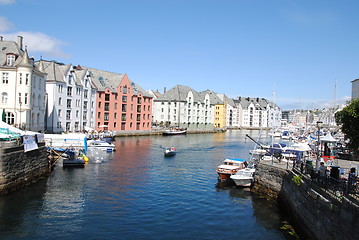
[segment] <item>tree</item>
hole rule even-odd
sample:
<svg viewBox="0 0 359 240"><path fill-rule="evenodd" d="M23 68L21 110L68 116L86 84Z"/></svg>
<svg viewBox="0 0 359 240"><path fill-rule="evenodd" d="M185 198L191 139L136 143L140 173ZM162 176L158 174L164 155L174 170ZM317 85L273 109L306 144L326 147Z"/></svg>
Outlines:
<svg viewBox="0 0 359 240"><path fill-rule="evenodd" d="M349 101L347 106L340 111L338 111L335 115L336 123L340 126L341 126L342 131L345 135L346 138L349 139L348 147L357 152L359 152L359 103L359 99L354 99L356 100Z"/></svg>

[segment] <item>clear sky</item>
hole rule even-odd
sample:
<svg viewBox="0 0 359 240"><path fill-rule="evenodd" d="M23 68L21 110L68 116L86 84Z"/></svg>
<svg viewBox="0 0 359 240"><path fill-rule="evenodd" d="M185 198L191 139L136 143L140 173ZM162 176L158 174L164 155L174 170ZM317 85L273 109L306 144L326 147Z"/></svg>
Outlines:
<svg viewBox="0 0 359 240"><path fill-rule="evenodd" d="M163 91L164 87L169 89L178 84L191 87L197 91L209 89L234 98L238 96L249 97L263 97L276 102L283 110L298 107L305 109L319 108L345 102L351 95L351 81L359 77L359 0L353 0L104 0L100 1L86 0L0 0L0 34L7 40L16 40L18 35L22 35L30 55L36 59L55 60L68 64L80 65L118 73L125 73L143 88Z"/></svg>

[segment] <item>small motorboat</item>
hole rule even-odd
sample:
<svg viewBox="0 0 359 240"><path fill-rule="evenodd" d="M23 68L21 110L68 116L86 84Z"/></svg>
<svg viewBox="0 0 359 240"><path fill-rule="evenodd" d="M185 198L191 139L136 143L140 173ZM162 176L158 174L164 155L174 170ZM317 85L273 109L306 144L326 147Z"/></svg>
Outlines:
<svg viewBox="0 0 359 240"><path fill-rule="evenodd" d="M98 140L88 140L87 143L88 148L91 150L95 149L99 149L110 152L115 151L115 145L107 142L108 141Z"/></svg>
<svg viewBox="0 0 359 240"><path fill-rule="evenodd" d="M254 180L255 168L246 168L238 170L236 174L230 176L230 178L234 181L237 186L242 187L251 187L254 182Z"/></svg>
<svg viewBox="0 0 359 240"><path fill-rule="evenodd" d="M174 148L166 148L164 152L165 157L172 156L174 156L177 152L178 151Z"/></svg>
<svg viewBox="0 0 359 240"><path fill-rule="evenodd" d="M63 166L64 168L69 167L84 167L86 162L84 158L85 156L81 154L79 154L79 156L74 155L65 153L62 154Z"/></svg>

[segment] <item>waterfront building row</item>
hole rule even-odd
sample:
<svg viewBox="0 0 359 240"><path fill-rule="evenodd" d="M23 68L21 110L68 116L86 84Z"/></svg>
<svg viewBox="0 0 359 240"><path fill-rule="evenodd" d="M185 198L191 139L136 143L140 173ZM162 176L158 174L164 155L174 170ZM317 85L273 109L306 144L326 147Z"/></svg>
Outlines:
<svg viewBox="0 0 359 240"><path fill-rule="evenodd" d="M218 94L210 90L198 92L189 87L178 85L162 94L152 91L146 91L133 81L125 74L120 74L78 65L66 64L55 61L49 61L41 59L37 61L28 57L27 49L23 50L23 39L20 35L17 42L11 41L5 41L0 37L1 53L0 51L2 99L0 107L5 114L5 122L20 128L40 132L60 133L65 132L79 132L97 130L124 131L129 130L151 130L153 125L169 126L191 129L236 128L251 128L272 127L280 124L280 118L277 117L280 110L276 105L262 98L244 98L232 99L223 94Z"/></svg>

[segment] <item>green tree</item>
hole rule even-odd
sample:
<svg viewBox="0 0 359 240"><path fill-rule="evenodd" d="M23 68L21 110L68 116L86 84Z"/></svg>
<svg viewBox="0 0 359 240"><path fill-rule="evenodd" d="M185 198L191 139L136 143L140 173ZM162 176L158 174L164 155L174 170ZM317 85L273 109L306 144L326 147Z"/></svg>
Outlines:
<svg viewBox="0 0 359 240"><path fill-rule="evenodd" d="M338 111L335 115L336 123L340 126L341 126L342 131L345 135L345 137L350 140L349 141L348 147L357 152L358 152L359 148L359 99L354 99L356 100L349 101L347 106L340 111Z"/></svg>

